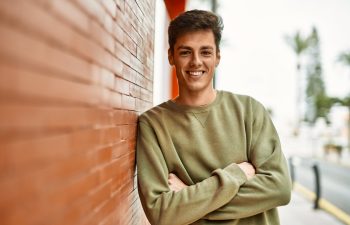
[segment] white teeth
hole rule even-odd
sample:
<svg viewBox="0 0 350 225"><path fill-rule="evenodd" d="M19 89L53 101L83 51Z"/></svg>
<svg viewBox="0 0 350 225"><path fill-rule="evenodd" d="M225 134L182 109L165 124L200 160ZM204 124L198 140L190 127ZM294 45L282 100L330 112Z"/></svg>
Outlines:
<svg viewBox="0 0 350 225"><path fill-rule="evenodd" d="M193 76L199 76L203 74L203 72L199 71L190 71L189 74Z"/></svg>

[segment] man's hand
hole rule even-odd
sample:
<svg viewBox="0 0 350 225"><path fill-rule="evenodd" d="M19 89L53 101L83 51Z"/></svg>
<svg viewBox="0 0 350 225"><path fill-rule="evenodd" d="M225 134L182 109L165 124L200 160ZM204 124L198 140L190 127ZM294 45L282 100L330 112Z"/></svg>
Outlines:
<svg viewBox="0 0 350 225"><path fill-rule="evenodd" d="M188 186L182 182L175 174L171 173L170 173L168 177L168 183L171 190L177 192L181 190L186 187Z"/></svg>
<svg viewBox="0 0 350 225"><path fill-rule="evenodd" d="M243 163L239 163L238 165L240 168L245 174L248 180L252 179L254 177L255 173L255 169L253 165L247 162L241 162Z"/></svg>

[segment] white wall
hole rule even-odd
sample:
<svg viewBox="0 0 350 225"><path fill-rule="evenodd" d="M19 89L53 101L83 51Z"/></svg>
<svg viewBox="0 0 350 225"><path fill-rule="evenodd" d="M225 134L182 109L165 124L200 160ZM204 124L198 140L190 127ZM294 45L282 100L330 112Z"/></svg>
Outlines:
<svg viewBox="0 0 350 225"><path fill-rule="evenodd" d="M169 99L171 95L171 68L168 62L167 56L168 44L167 40L168 40L167 30L168 26L170 20L166 10L165 5L163 0L156 0L156 6L155 29L155 45L154 68L153 104L157 105Z"/></svg>

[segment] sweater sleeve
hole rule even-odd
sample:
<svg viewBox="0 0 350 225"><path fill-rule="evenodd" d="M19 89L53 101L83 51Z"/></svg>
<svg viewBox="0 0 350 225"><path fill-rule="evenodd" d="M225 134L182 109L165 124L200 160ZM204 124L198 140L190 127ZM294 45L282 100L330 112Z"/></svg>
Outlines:
<svg viewBox="0 0 350 225"><path fill-rule="evenodd" d="M240 188L237 194L224 206L208 214L203 218L210 220L221 220L236 219L248 217L258 214L281 205L285 205L290 201L291 189L291 183L287 165L285 158L282 152L280 142L277 133L271 120L268 114L260 103L256 103L252 111L255 115L251 125L246 125L247 129L247 136L250 142L249 161L255 166L256 172L255 177L245 183Z"/></svg>
<svg viewBox="0 0 350 225"><path fill-rule="evenodd" d="M183 225L192 223L200 219L209 213L221 207L229 202L236 194L243 183L246 182L246 177L237 164L231 164L224 168L219 168L212 172L210 177L200 182L185 188L177 192L171 191L168 184L168 176L169 172L166 163L154 132L150 126L144 122L139 122L137 145L137 167L138 189L141 202L146 215L151 224L160 225Z"/></svg>

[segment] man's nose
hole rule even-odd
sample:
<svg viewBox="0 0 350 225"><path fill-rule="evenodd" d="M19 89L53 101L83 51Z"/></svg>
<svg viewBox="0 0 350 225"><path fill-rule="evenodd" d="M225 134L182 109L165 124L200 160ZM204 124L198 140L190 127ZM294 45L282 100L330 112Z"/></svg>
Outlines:
<svg viewBox="0 0 350 225"><path fill-rule="evenodd" d="M191 60L191 66L196 67L200 66L202 63L202 61L199 54L195 53L194 53Z"/></svg>

